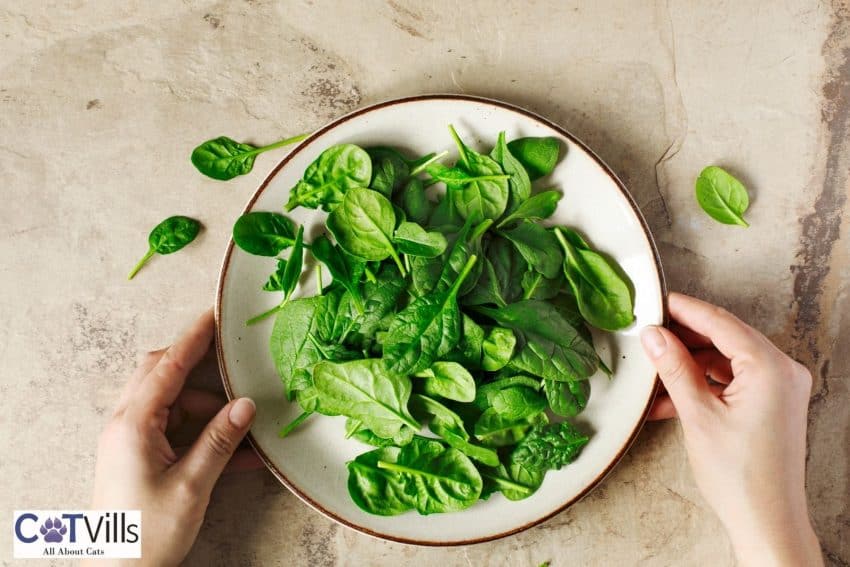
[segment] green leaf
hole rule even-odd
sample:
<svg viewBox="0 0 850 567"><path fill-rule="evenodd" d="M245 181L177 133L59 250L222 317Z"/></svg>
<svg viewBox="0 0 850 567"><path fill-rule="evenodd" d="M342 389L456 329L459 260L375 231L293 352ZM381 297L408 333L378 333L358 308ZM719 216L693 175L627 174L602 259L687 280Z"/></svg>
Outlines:
<svg viewBox="0 0 850 567"><path fill-rule="evenodd" d="M148 238L149 246L148 251L136 265L128 275L128 280L132 279L154 254L166 255L178 251L193 241L198 234L201 228L200 222L186 216L172 216L160 222L150 233Z"/></svg>
<svg viewBox="0 0 850 567"><path fill-rule="evenodd" d="M396 150L386 147L374 147L365 149L371 159L372 169L372 174L369 188L379 192L388 198L392 197L394 192L403 185L410 175L410 170L407 160Z"/></svg>
<svg viewBox="0 0 850 567"><path fill-rule="evenodd" d="M709 166L702 170L696 182L696 197L700 206L707 214L720 223L748 227L749 225L743 216L749 205L749 197L746 189L741 182L723 169L717 166Z"/></svg>
<svg viewBox="0 0 850 567"><path fill-rule="evenodd" d="M315 209L321 207L326 210L332 210L341 202L348 191L354 188L366 188L371 180L372 170L371 159L366 151L354 144L343 144L330 147L322 152L316 160L306 169L303 177L290 192L290 197L286 206L287 212L299 206Z"/></svg>
<svg viewBox="0 0 850 567"><path fill-rule="evenodd" d="M548 278L555 278L563 269L564 256L559 247L557 237L540 225L529 221L523 221L512 229L500 231L500 234L512 242L523 257L532 268Z"/></svg>
<svg viewBox="0 0 850 567"><path fill-rule="evenodd" d="M502 417L508 420L517 420L529 418L545 410L547 404L545 398L539 394L533 389L522 386L513 386L498 390L491 398L492 409L499 413Z"/></svg>
<svg viewBox="0 0 850 567"><path fill-rule="evenodd" d="M269 278L262 288L263 290L272 292L277 291L281 291L284 289L283 284L283 277L287 263L285 259L278 259L276 270L269 277Z"/></svg>
<svg viewBox="0 0 850 567"><path fill-rule="evenodd" d="M429 368L416 374L417 377L424 378L424 391L429 395L442 397L461 402L472 402L475 398L475 382L471 374L460 364L456 362L441 361L435 363Z"/></svg>
<svg viewBox="0 0 850 567"><path fill-rule="evenodd" d="M527 172L522 163L513 156L505 141L505 132L500 132L498 136L497 142L491 153L492 159L498 163L506 174L510 175L509 184L509 197L506 209L508 212L516 210L519 207L531 196L531 181Z"/></svg>
<svg viewBox="0 0 850 567"><path fill-rule="evenodd" d="M548 218L553 215L562 196L558 191L551 190L547 190L532 196L518 205L512 213L506 216L498 223L497 228L501 228L522 220L539 221Z"/></svg>
<svg viewBox="0 0 850 567"><path fill-rule="evenodd" d="M394 241L400 253L427 258L432 258L438 256L444 252L447 246L447 241L444 235L439 232L426 232L419 224L412 222L402 222L395 231L394 237Z"/></svg>
<svg viewBox="0 0 850 567"><path fill-rule="evenodd" d="M483 354L481 366L486 371L495 372L507 365L513 355L514 349L516 345L516 337L510 329L499 327L493 327L484 341L482 346Z"/></svg>
<svg viewBox="0 0 850 567"><path fill-rule="evenodd" d="M526 419L511 419L499 413L496 409L491 407L485 410L475 423L474 434L485 446L496 447L501 447L513 445L519 442L535 424L545 424L549 420L542 411Z"/></svg>
<svg viewBox="0 0 850 567"><path fill-rule="evenodd" d="M406 283L393 264L384 264L376 275L375 281L367 281L362 285L363 305L363 312L358 312L352 303L345 304L346 295L343 296L339 310L348 319L349 325L345 334L347 341L359 348L366 349L370 348L374 342L376 333L389 327L388 318L394 314L399 300L406 288Z"/></svg>
<svg viewBox="0 0 850 567"><path fill-rule="evenodd" d="M341 285L350 293L355 306L359 312L363 312L363 300L360 288L360 283L366 266L365 262L347 253L338 247L333 245L328 238L322 235L316 238L312 243L310 251L315 258L325 264L330 272L333 280Z"/></svg>
<svg viewBox="0 0 850 567"><path fill-rule="evenodd" d="M493 304L499 306L504 306L521 298L523 291L519 283L523 275L528 269L528 264L510 241L497 236L491 239L487 247L486 257L482 267L482 273L475 286L470 292L462 297L462 304L467 305L478 305Z"/></svg>
<svg viewBox="0 0 850 567"><path fill-rule="evenodd" d="M322 359L321 355L309 338L314 329L318 306L324 301L323 296L297 299L287 303L277 314L270 338L270 351L278 374L283 382L286 396L291 401L299 388L297 382L305 376L309 377L312 367Z"/></svg>
<svg viewBox="0 0 850 567"><path fill-rule="evenodd" d="M615 331L629 326L634 320L632 299L630 287L606 258L591 249L579 235L569 229L555 228L555 233L565 252L564 272L576 299L582 316L592 325L603 330Z"/></svg>
<svg viewBox="0 0 850 567"><path fill-rule="evenodd" d="M566 281L563 273L559 272L554 278L547 278L535 270L529 270L522 276L521 283L523 291L522 299L527 299L550 300L557 296L566 285Z"/></svg>
<svg viewBox="0 0 850 567"><path fill-rule="evenodd" d="M493 159L485 155L479 154L468 148L461 140L450 124L449 128L459 150L461 164L471 177L480 179L459 185L449 185L447 189L452 196L453 202L462 218L471 220L475 225L487 219L496 220L501 217L506 208L508 200L508 180L494 177L504 175L501 166Z"/></svg>
<svg viewBox="0 0 850 567"><path fill-rule="evenodd" d="M292 220L281 214L272 212L248 212L239 217L233 228L233 239L237 246L250 254L273 257L294 244L296 231L296 227Z"/></svg>
<svg viewBox="0 0 850 567"><path fill-rule="evenodd" d="M508 500L517 501L529 497L537 490L542 483L545 473L525 469L521 467L513 466L509 471L504 464L499 464L498 467L482 469L481 473L484 484L483 491L495 492L500 491Z"/></svg>
<svg viewBox="0 0 850 567"><path fill-rule="evenodd" d="M560 143L558 139L550 137L526 137L513 140L507 144L508 149L525 168L528 172L529 176L532 181L549 174L553 171L559 157L560 149Z"/></svg>
<svg viewBox="0 0 850 567"><path fill-rule="evenodd" d="M400 514L409 510L413 507L413 498L406 493L407 481L399 475L378 467L378 462L396 462L401 449L397 447L386 447L370 451L358 456L347 464L349 475L347 484L349 493L356 505L366 512L377 515L388 516Z"/></svg>
<svg viewBox="0 0 850 567"><path fill-rule="evenodd" d="M409 220L424 225L432 214L433 204L428 200L421 180L417 178L410 178L403 186L400 190L396 192L393 199L394 203L404 211Z"/></svg>
<svg viewBox="0 0 850 567"><path fill-rule="evenodd" d="M556 414L565 417L572 417L577 415L584 410L588 402L591 390L590 382L586 380L578 381L569 381L565 382L547 379L543 381L543 387L551 410Z"/></svg>
<svg viewBox="0 0 850 567"><path fill-rule="evenodd" d="M360 188L353 188L346 193L342 203L331 212L327 219L327 226L340 246L350 254L369 261L381 261L391 256L404 276L405 270L392 242L396 221L394 210L390 201L376 191Z"/></svg>
<svg viewBox="0 0 850 567"><path fill-rule="evenodd" d="M302 134L262 147L258 147L245 143L238 142L230 138L224 136L206 141L194 149L191 155L191 163L203 174L214 179L223 180L228 180L240 175L246 174L252 170L256 156L266 151L299 142L306 138L309 134Z"/></svg>
<svg viewBox="0 0 850 567"><path fill-rule="evenodd" d="M459 450L469 457L486 465L493 466L498 466L498 454L492 449L473 444L469 440L469 436L460 417L444 405L433 399L426 396L414 394L411 401L421 413L431 415L429 422L429 429L444 440L450 446Z"/></svg>
<svg viewBox="0 0 850 567"><path fill-rule="evenodd" d="M448 353L444 358L449 361L457 362L468 368L477 369L481 368L482 351L485 334L484 329L468 316L462 313L461 322L461 337L457 347Z"/></svg>
<svg viewBox="0 0 850 567"><path fill-rule="evenodd" d="M411 391L411 384L408 377L390 374L380 359L365 359L346 362L341 364L327 361L321 362L314 367L313 378L319 397L319 412L328 415L344 415L361 421L364 427L370 429L378 436L389 438L395 436L405 425L417 430L420 426L407 411L407 404Z"/></svg>
<svg viewBox="0 0 850 567"><path fill-rule="evenodd" d="M503 389L518 386L523 386L536 391L541 388L541 383L539 379L535 379L528 376L519 375L502 378L479 386L476 392L474 403L479 409L484 410L493 405L493 399L496 394Z"/></svg>
<svg viewBox="0 0 850 567"><path fill-rule="evenodd" d="M584 446L588 443L589 439L568 422L564 421L560 423L536 427L520 442L511 455L510 460L512 464L518 465L530 470L542 471L557 470L574 461L578 456Z"/></svg>

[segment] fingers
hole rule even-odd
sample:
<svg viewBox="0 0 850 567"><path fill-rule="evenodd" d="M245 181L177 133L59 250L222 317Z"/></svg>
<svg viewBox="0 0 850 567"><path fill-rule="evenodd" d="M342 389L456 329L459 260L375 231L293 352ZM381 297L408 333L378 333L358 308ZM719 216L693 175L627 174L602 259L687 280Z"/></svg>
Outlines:
<svg viewBox="0 0 850 567"><path fill-rule="evenodd" d="M224 474L236 472L245 472L264 468L264 465L256 452L251 447L247 447L238 449L228 463L224 471Z"/></svg>
<svg viewBox="0 0 850 567"><path fill-rule="evenodd" d="M168 416L168 430L172 431L189 421L196 421L207 422L224 406L227 400L220 394L210 391L191 388L185 388L180 393Z"/></svg>
<svg viewBox="0 0 850 567"><path fill-rule="evenodd" d="M175 344L168 348L150 372L141 382L128 406L139 415L150 416L174 403L182 389L189 371L200 361L209 348L214 333L214 319L212 310L207 310Z"/></svg>
<svg viewBox="0 0 850 567"><path fill-rule="evenodd" d="M176 466L176 473L184 476L206 494L212 491L213 486L223 471L250 427L256 413L256 407L253 401L247 398L240 398L226 405L210 422L184 457Z"/></svg>
<svg viewBox="0 0 850 567"><path fill-rule="evenodd" d="M655 366L662 381L679 415L685 414L717 401L711 395L705 378L705 374L687 349L675 335L665 328L652 326L644 329L641 334L641 339L644 349Z"/></svg>
<svg viewBox="0 0 850 567"><path fill-rule="evenodd" d="M646 420L653 421L664 420L677 417L677 412L669 395L665 393L660 392L655 399ZM715 397L719 398L723 393L725 385L721 384L713 384L708 386L710 391Z"/></svg>
<svg viewBox="0 0 850 567"><path fill-rule="evenodd" d="M125 385L116 408L116 413L126 408L133 396L139 385L147 374L155 367L167 349L163 348L158 350L148 352L144 356L137 367L132 374Z"/></svg>
<svg viewBox="0 0 850 567"><path fill-rule="evenodd" d="M733 374L730 360L716 350L712 348L702 350L692 351L692 355L694 359L704 376L708 376L713 380L722 384L729 384L733 378Z"/></svg>
<svg viewBox="0 0 850 567"><path fill-rule="evenodd" d="M698 335L708 338L720 352L730 359L747 354L751 354L753 350L764 346L759 333L722 308L679 293L671 293L668 298L669 311L672 318Z"/></svg>

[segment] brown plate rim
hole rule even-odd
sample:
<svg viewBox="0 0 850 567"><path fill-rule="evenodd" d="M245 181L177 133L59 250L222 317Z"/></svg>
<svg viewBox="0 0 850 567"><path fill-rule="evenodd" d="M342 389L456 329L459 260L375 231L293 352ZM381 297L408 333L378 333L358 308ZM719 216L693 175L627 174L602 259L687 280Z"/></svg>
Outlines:
<svg viewBox="0 0 850 567"><path fill-rule="evenodd" d="M583 142L559 125L527 109L498 100L479 96L455 94L424 94L388 100L364 107L338 118L312 133L281 160L264 179L243 210L243 214L250 211L256 201L279 171L299 152L319 136L347 121L367 113L394 105L436 100L467 101L494 105L537 121L551 128L578 146L593 158L614 183L631 207L639 222L652 251L660 286L664 323L667 324L667 286L657 246L647 223L635 201L622 182L605 162ZM265 465L279 481L304 502L327 517L354 530L376 538L412 545L442 547L477 544L495 540L519 533L553 518L583 498L601 482L617 465L634 442L642 428L658 390L659 383L656 376L651 394L642 415L635 425L629 437L606 468L578 494L556 509L540 518L508 531L480 538L451 541L431 541L404 538L380 533L358 525L327 510L305 494L280 471L266 454L249 431L247 439ZM224 282L229 266L234 244L231 237L225 252L217 284L215 307L215 327L216 351L224 389L229 401L234 398L222 347L221 308Z"/></svg>

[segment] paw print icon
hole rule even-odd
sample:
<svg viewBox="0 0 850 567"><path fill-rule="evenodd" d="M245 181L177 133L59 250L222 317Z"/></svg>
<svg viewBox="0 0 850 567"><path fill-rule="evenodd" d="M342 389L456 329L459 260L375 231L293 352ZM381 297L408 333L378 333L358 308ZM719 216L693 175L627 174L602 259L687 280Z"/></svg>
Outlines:
<svg viewBox="0 0 850 567"><path fill-rule="evenodd" d="M42 535L45 542L55 543L59 543L63 541L63 537L67 532L67 526L63 524L59 518L48 518L43 524L39 530Z"/></svg>

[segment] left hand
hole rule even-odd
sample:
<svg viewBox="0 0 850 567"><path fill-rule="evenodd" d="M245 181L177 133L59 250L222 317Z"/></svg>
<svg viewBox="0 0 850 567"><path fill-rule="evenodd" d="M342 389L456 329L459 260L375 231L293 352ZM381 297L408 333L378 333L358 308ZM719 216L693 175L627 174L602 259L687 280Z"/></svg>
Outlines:
<svg viewBox="0 0 850 567"><path fill-rule="evenodd" d="M235 400L225 405L217 395L205 391L184 389L187 374L206 355L213 337L214 321L210 309L170 348L149 353L130 378L113 415L100 437L96 464L93 509L140 509L142 513L142 563L153 565L177 565L186 557L196 538L204 517L213 487L229 462L232 468L256 468L260 462L250 449L236 450L254 420L256 409L252 400L245 398ZM183 421L188 413L194 418L211 419L193 445L184 451L172 447L168 437ZM100 559L97 566L105 565Z"/></svg>

